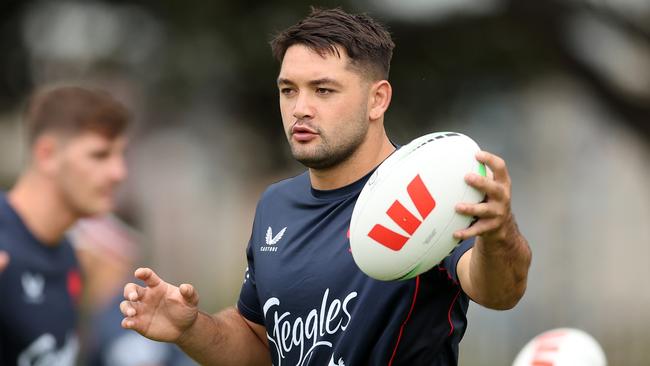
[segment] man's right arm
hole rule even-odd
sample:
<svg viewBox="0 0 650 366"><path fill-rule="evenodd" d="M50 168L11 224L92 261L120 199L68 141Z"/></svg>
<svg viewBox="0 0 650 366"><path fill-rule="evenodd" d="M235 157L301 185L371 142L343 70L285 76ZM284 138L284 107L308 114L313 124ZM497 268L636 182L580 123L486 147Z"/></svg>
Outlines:
<svg viewBox="0 0 650 366"><path fill-rule="evenodd" d="M249 321L242 316L236 308L232 307L213 315L200 312L195 323L177 342L180 348L202 365L270 365L271 362L265 328L261 325Z"/></svg>
<svg viewBox="0 0 650 366"><path fill-rule="evenodd" d="M203 365L270 365L271 361L264 327L247 320L233 307L214 315L209 315L198 310L198 294L191 285L183 284L177 287L163 281L149 268L139 268L134 275L145 283L145 288L129 282L125 287L124 292L125 301L120 304L120 308L125 317L122 322L123 328L132 329L144 336L153 340L176 343L191 357Z"/></svg>

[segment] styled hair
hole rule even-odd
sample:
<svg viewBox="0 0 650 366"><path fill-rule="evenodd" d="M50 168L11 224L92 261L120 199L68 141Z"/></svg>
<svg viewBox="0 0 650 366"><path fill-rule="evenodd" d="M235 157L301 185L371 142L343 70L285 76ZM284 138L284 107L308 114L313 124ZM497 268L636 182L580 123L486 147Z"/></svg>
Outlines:
<svg viewBox="0 0 650 366"><path fill-rule="evenodd" d="M296 44L303 45L322 55L328 53L340 57L337 47L344 49L351 60L354 67L359 68L361 72L376 80L388 79L391 59L395 45L389 33L384 26L365 14L349 14L340 8L328 9L321 9L312 7L309 15L298 23L277 34L270 43L274 57L281 63L288 48Z"/></svg>
<svg viewBox="0 0 650 366"><path fill-rule="evenodd" d="M47 132L59 133L64 135L75 136L85 132L94 132L111 139L115 138L124 133L130 121L130 116L126 108L105 91L87 89L75 86L66 86L52 89L39 90L33 94L28 103L25 114L25 121L27 132L28 141L31 146L39 136Z"/></svg>

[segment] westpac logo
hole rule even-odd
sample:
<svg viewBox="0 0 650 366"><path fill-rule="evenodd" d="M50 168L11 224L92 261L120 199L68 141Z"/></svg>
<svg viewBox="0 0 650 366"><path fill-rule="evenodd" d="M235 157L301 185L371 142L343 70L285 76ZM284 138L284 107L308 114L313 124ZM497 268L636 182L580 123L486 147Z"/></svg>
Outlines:
<svg viewBox="0 0 650 366"><path fill-rule="evenodd" d="M266 233L265 240L266 245L261 246L260 251L275 252L278 250L277 243L281 240L285 233L288 227L285 227L278 232L274 237L272 229L269 225Z"/></svg>
<svg viewBox="0 0 650 366"><path fill-rule="evenodd" d="M436 203L433 197L418 174L407 186L407 192L411 200L415 206L421 218L419 218L405 207L396 199L386 212L386 213L395 223L407 233L411 236L418 229L424 219L432 212L436 205ZM400 251L410 237L398 233L380 224L376 224L367 235L380 244L394 251Z"/></svg>

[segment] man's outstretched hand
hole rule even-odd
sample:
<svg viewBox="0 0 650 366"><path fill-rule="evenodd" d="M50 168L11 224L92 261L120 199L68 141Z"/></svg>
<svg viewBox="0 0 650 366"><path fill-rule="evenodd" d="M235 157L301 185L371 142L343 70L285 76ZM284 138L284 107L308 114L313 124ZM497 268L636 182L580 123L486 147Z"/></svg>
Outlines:
<svg viewBox="0 0 650 366"><path fill-rule="evenodd" d="M164 281L152 270L148 268L138 268L135 272L135 277L144 282L145 288L134 283L128 283L124 288L124 300L120 305L120 310L125 317L122 321L122 327L134 330L146 337L154 340L176 343L195 322L198 315L198 294L192 285L184 284L177 287Z"/></svg>

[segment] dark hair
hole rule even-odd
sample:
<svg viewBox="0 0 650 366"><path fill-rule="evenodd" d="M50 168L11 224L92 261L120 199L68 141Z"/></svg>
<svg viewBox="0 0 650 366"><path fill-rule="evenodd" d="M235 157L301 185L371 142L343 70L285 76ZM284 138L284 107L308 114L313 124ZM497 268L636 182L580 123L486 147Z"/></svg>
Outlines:
<svg viewBox="0 0 650 366"><path fill-rule="evenodd" d="M340 8L328 9L320 9L312 7L309 15L298 23L277 34L270 43L274 56L281 63L287 50L292 45L301 44L323 55L327 52L340 57L337 46L343 47L354 66L361 67L362 72L368 73L371 78L378 79L388 79L390 63L395 45L389 33L384 26L365 14L356 15L347 13Z"/></svg>
<svg viewBox="0 0 650 366"><path fill-rule="evenodd" d="M53 132L71 135L77 135L83 132L94 132L111 139L123 134L130 120L129 114L124 106L105 91L88 89L72 86L36 91L30 99L26 109L25 118L28 140L31 146L44 132Z"/></svg>

